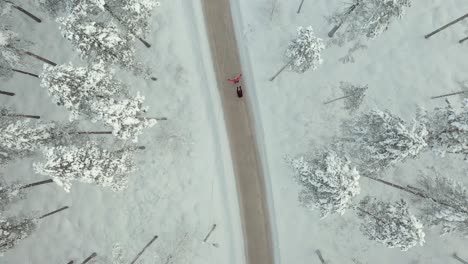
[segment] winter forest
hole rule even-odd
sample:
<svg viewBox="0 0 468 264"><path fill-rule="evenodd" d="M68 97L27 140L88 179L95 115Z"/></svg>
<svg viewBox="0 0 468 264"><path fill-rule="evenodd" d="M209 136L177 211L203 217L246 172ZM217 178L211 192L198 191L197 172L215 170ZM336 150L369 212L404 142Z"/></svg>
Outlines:
<svg viewBox="0 0 468 264"><path fill-rule="evenodd" d="M241 264L242 232L235 177L230 174L224 139L223 111L211 89L210 69L200 61L209 57L203 50L208 43L200 26L200 1L166 0L0 0L0 263L190 264L213 263ZM383 258L388 263L468 263L468 251L461 251L468 243L468 86L466 50L468 31L468 4L461 7L441 1L403 0L290 0L230 0L241 51L243 80L248 102L252 104L264 169L277 264L336 263L369 264Z"/></svg>

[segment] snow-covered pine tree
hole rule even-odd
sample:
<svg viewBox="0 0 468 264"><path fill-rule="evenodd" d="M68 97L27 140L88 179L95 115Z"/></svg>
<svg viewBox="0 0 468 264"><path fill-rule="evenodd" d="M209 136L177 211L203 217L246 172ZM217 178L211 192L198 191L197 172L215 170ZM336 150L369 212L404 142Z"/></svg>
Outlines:
<svg viewBox="0 0 468 264"><path fill-rule="evenodd" d="M159 2L155 0L108 0L104 6L109 13L130 33L141 40L145 45L145 46L150 47L150 44L143 40L142 38L144 38L149 29L149 20L151 16L152 10L157 6L159 6Z"/></svg>
<svg viewBox="0 0 468 264"><path fill-rule="evenodd" d="M125 86L120 82L114 78L113 72L106 68L103 62L84 67L74 67L70 64L61 65L53 67L44 64L44 70L40 76L41 80L41 86L47 89L53 100L56 104L64 106L70 112L70 121L76 120L81 116L92 117L94 114L90 108L91 101L93 101L120 95L127 94Z"/></svg>
<svg viewBox="0 0 468 264"><path fill-rule="evenodd" d="M322 217L325 217L330 214L335 213L344 214L345 210L350 207L353 197L359 194L360 190L359 183L360 176L358 171L353 167L348 159L331 149L325 149L320 152L314 154L309 157L301 156L290 161L292 167L295 172L295 177L299 184L303 186L299 198L303 205L309 208L319 209Z"/></svg>
<svg viewBox="0 0 468 264"><path fill-rule="evenodd" d="M104 0L83 0L74 8L72 13L65 17L58 18L57 21L60 25L60 29L62 34L66 39L70 40L75 49L80 53L82 58L98 61L102 60L106 63L117 64L121 67L133 70L135 69L135 50L133 47L134 37L130 34L126 34L120 31L115 23L93 20L93 15L100 12L104 12Z"/></svg>
<svg viewBox="0 0 468 264"><path fill-rule="evenodd" d="M26 217L24 218L18 217L6 218L0 214L0 254L4 253L8 250L16 246L19 242L27 237L37 228L38 220L34 218L30 218Z"/></svg>
<svg viewBox="0 0 468 264"><path fill-rule="evenodd" d="M119 191L127 188L128 174L135 170L134 152L138 149L134 147L127 147L117 151L111 151L101 148L96 143L88 142L83 147L73 145L67 146L45 147L43 151L44 162L37 162L33 164L36 173L51 177L55 182L69 192L74 180L85 183L93 183L104 187L108 187L115 191Z"/></svg>
<svg viewBox="0 0 468 264"><path fill-rule="evenodd" d="M109 98L94 101L91 107L92 111L96 114L94 121L100 120L113 129L113 134L117 137L124 140L132 140L136 142L143 129L154 126L157 122L155 118L147 118L142 115L147 112L147 107L143 107L144 97L137 94L137 96L129 99L117 100Z"/></svg>
<svg viewBox="0 0 468 264"><path fill-rule="evenodd" d="M352 4L343 10L335 12L328 20L335 27L330 31L329 36L332 37L337 33L334 41L333 42L339 45L358 39L363 36L372 39L378 36L387 30L392 21L396 18L400 18L404 15L406 8L411 6L411 0L354 0Z"/></svg>
<svg viewBox="0 0 468 264"><path fill-rule="evenodd" d="M21 40L16 33L10 30L8 26L1 25L0 28L0 78L4 77L3 78L7 79L11 78L17 67L24 67L24 53L19 51L31 47L32 43L27 41Z"/></svg>
<svg viewBox="0 0 468 264"><path fill-rule="evenodd" d="M62 15L70 14L75 6L78 4L79 0L35 0L36 4L50 16L53 18L56 18Z"/></svg>
<svg viewBox="0 0 468 264"><path fill-rule="evenodd" d="M0 256L8 250L16 246L22 240L29 236L37 227L40 219L53 215L69 208L68 206L65 206L51 212L38 217L30 217L32 216L24 217L5 217L0 214Z"/></svg>
<svg viewBox="0 0 468 264"><path fill-rule="evenodd" d="M400 118L386 111L375 110L362 114L343 123L344 140L352 145L353 151L355 151L356 162L359 164L358 169L361 174L369 176L376 177L378 172L399 162L403 162L407 158L412 157L416 157L423 149L427 147L426 140L428 133L424 124L416 122L411 125Z"/></svg>
<svg viewBox="0 0 468 264"><path fill-rule="evenodd" d="M321 38L316 37L312 27L308 26L309 27L298 27L297 32L297 37L290 42L285 54L289 62L278 72L269 80L272 81L285 69L289 66L292 70L299 73L303 73L309 69L315 70L323 61L321 57L321 53L325 46Z"/></svg>
<svg viewBox="0 0 468 264"><path fill-rule="evenodd" d="M382 244L389 248L398 248L403 251L406 251L412 247L418 245L423 245L425 241L424 239L425 235L423 231L423 226L419 220L410 212L406 202L402 200L392 203L385 202L366 196L356 208L358 215L363 221L360 228L364 235L370 239Z"/></svg>
<svg viewBox="0 0 468 264"><path fill-rule="evenodd" d="M38 23L41 23L41 19L31 13L20 6L14 3L14 1L10 0L0 0L0 16L9 15L12 10L13 9L14 9L26 15L30 18L34 20Z"/></svg>
<svg viewBox="0 0 468 264"><path fill-rule="evenodd" d="M368 85L361 86L352 84L348 82L340 82L340 88L343 92L343 96L340 97L335 99L330 100L324 103L324 104L328 104L339 100L344 100L344 109L351 113L355 112L360 106L364 99L366 90L368 89Z"/></svg>
<svg viewBox="0 0 468 264"><path fill-rule="evenodd" d="M430 225L442 225L441 235L453 232L458 232L465 236L468 236L468 190L460 183L448 178L442 176L435 172L435 176L431 177L427 175L421 175L421 176L418 182L418 189L423 195L427 197L426 199L421 198L419 199L422 204L423 220Z"/></svg>
<svg viewBox="0 0 468 264"><path fill-rule="evenodd" d="M445 108L437 108L431 112L421 114L420 118L426 125L429 131L428 142L429 147L437 153L443 155L446 153L452 153L468 155L468 99L465 99L461 108L462 109L456 109L446 100L447 104Z"/></svg>
<svg viewBox="0 0 468 264"><path fill-rule="evenodd" d="M50 183L54 181L50 180L45 180L32 183L24 185L17 182L8 185L0 179L0 211L2 211L10 204L24 198L27 189L32 187Z"/></svg>

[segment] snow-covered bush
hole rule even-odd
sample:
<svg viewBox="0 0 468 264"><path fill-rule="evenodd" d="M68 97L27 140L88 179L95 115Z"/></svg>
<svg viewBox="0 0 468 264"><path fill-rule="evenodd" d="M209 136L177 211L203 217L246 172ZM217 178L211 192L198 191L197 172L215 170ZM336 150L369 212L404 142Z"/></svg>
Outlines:
<svg viewBox="0 0 468 264"><path fill-rule="evenodd" d="M428 113L424 113L420 118L426 125L429 131L428 144L433 150L440 154L453 153L468 155L468 99L465 99L461 109L455 109L447 100L447 106L443 108L437 108L433 111Z"/></svg>
<svg viewBox="0 0 468 264"><path fill-rule="evenodd" d="M137 36L141 37L145 35L148 31L149 27L149 20L151 16L152 11L155 7L159 5L159 2L155 0L107 0L106 3L106 7L119 22L131 33Z"/></svg>
<svg viewBox="0 0 468 264"><path fill-rule="evenodd" d="M315 70L323 61L321 57L321 53L325 46L322 40L314 35L313 28L310 26L305 28L303 27L298 27L297 31L297 35L296 39L292 40L289 45L286 51L286 56L289 60L291 69L299 73L303 73L309 69Z"/></svg>
<svg viewBox="0 0 468 264"><path fill-rule="evenodd" d="M345 210L350 207L353 197L359 194L360 190L359 183L360 176L358 172L345 157L341 156L333 150L327 149L308 158L302 156L290 161L292 167L295 172L296 179L302 186L302 190L300 195L300 199L304 206L320 210L322 218L330 214L335 213L344 214Z"/></svg>
<svg viewBox="0 0 468 264"><path fill-rule="evenodd" d="M351 5L340 11L337 11L328 18L329 22L335 27L333 31L337 31L335 38L335 43L341 45L346 42L356 40L363 36L372 39L378 36L387 30L392 21L396 18L400 18L404 15L406 8L411 6L411 0L354 0ZM328 34L332 37L335 32Z"/></svg>
<svg viewBox="0 0 468 264"><path fill-rule="evenodd" d="M27 237L36 229L37 225L37 219L29 218L21 218L17 217L13 218L6 218L0 214L0 254L4 253L8 250L16 246L19 242Z"/></svg>
<svg viewBox="0 0 468 264"><path fill-rule="evenodd" d="M128 174L135 170L134 154L135 148L129 147L116 151L111 151L98 147L96 143L89 142L81 147L72 145L70 146L45 147L43 151L44 162L40 162L34 163L34 169L36 173L49 176L59 185L69 192L73 181L77 181L85 183L94 183L101 186L110 188L116 192L127 188Z"/></svg>
<svg viewBox="0 0 468 264"><path fill-rule="evenodd" d="M427 199L421 199L422 204L423 218L429 225L442 225L442 234L457 232L465 236L468 236L468 190L460 183L448 178L443 177L436 173L435 177L430 177L426 175L422 175L420 178L418 187L425 196L427 196Z"/></svg>
<svg viewBox="0 0 468 264"><path fill-rule="evenodd" d="M423 124L417 123L410 125L398 117L386 112L378 110L374 110L367 113L362 114L357 117L343 123L344 140L352 144L356 151L353 155L359 164L358 168L361 173L367 175L376 173L399 162L403 162L406 158L415 157L427 146L426 141L428 132Z"/></svg>
<svg viewBox="0 0 468 264"><path fill-rule="evenodd" d="M95 12L92 10L103 8L103 2L98 4L89 4L86 0L86 5L81 3L74 10L71 14L65 17L58 18L57 21L60 25L60 29L62 34L66 39L70 40L77 51L81 54L82 58L99 61L101 60L107 63L113 64L117 64L124 68L134 69L135 61L135 51L133 47L134 37L129 34L125 34L120 31L116 25L111 22L94 21L89 18L88 12Z"/></svg>
<svg viewBox="0 0 468 264"><path fill-rule="evenodd" d="M147 110L147 108L143 106L144 97L138 94L134 98L117 101L117 100L111 98L94 101L91 107L93 112L96 113L95 121L100 120L113 129L113 134L120 139L127 140L131 139L136 143L138 139L138 136L142 134L142 129L154 126L157 121L153 118L146 118L142 116Z"/></svg>
<svg viewBox="0 0 468 264"><path fill-rule="evenodd" d="M363 234L369 238L390 248L398 248L403 251L405 251L418 244L422 246L424 242L425 233L423 231L423 226L420 222L409 210L406 202L403 199L394 203L382 202L368 196L362 200L357 208L359 217L363 220L361 227Z"/></svg>
<svg viewBox="0 0 468 264"><path fill-rule="evenodd" d="M41 75L41 86L47 89L54 102L59 105L63 105L66 109L70 111L70 121L78 119L80 115L91 117L93 114L90 109L90 105L92 101L104 99L126 93L126 87L120 82L115 79L112 72L106 68L103 62L99 62L90 66L84 67L74 67L70 64L60 65L53 67L44 64L44 69Z"/></svg>
<svg viewBox="0 0 468 264"><path fill-rule="evenodd" d="M8 26L0 25L0 78L11 78L13 73L12 69L19 66L24 66L24 55L22 51L32 45L32 43L28 41L21 40L16 33L10 30Z"/></svg>

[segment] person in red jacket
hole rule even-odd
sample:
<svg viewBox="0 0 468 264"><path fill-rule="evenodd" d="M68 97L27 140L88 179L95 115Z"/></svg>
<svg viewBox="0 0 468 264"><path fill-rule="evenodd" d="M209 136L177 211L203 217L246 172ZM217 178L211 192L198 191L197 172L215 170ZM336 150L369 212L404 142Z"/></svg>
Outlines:
<svg viewBox="0 0 468 264"><path fill-rule="evenodd" d="M228 79L228 81L236 84L240 82L242 75L241 73L239 76L233 79Z"/></svg>

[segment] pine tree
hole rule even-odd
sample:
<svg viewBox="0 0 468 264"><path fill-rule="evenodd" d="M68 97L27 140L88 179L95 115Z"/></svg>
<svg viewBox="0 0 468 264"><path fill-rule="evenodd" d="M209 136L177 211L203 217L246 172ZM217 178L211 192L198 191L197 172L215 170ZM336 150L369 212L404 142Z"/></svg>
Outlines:
<svg viewBox="0 0 468 264"><path fill-rule="evenodd" d="M32 187L50 183L53 181L51 180L45 180L37 182L36 182L24 185L21 184L16 182L12 184L7 185L4 181L0 181L0 211L2 211L10 204L20 200L24 198L27 189Z"/></svg>
<svg viewBox="0 0 468 264"><path fill-rule="evenodd" d="M424 124L416 123L410 125L398 117L386 112L378 110L374 110L342 123L343 127L344 135L343 139L352 145L354 149L356 158L359 165L358 168L361 173L365 175L371 175L405 160L410 157L414 158L425 148L427 147L426 140L428 133Z"/></svg>
<svg viewBox="0 0 468 264"><path fill-rule="evenodd" d="M340 97L335 99L330 100L324 103L324 104L328 104L339 100L344 100L344 109L351 113L355 112L360 106L362 103L365 96L365 92L367 91L368 87L367 85L364 86L360 86L354 85L348 82L340 82L340 88L343 92L343 96Z"/></svg>
<svg viewBox="0 0 468 264"><path fill-rule="evenodd" d="M291 164L295 174L296 179L302 186L302 191L300 195L300 200L304 206L311 208L319 209L323 218L330 214L335 213L344 214L345 210L350 207L353 197L359 194L360 190L359 183L360 176L356 168L352 167L350 161L345 157L330 149L326 149L307 158L303 156L292 160Z"/></svg>
<svg viewBox="0 0 468 264"><path fill-rule="evenodd" d="M43 149L44 162L33 163L34 169L36 173L49 176L59 185L69 192L74 180L85 183L93 183L104 187L108 187L115 191L119 191L127 188L128 174L135 170L134 152L136 151L136 147L129 147L116 151L111 151L101 148L96 143L88 142L82 147L72 145L68 146L47 147Z"/></svg>
<svg viewBox="0 0 468 264"><path fill-rule="evenodd" d="M418 186L418 190L428 198L424 199L420 198L422 205L422 210L425 222L433 226L442 225L441 235L453 232L458 232L465 236L468 236L468 190L460 183L435 173L435 177L430 177L427 175L421 175Z"/></svg>
<svg viewBox="0 0 468 264"><path fill-rule="evenodd" d="M143 117L142 115L147 112L147 108L143 106L144 97L137 94L137 96L133 98L118 101L111 98L94 101L91 107L93 112L96 113L95 121L100 120L113 129L113 134L120 139L127 140L131 139L136 143L138 139L138 136L142 134L142 129L154 126L156 123L156 119Z"/></svg>
<svg viewBox="0 0 468 264"><path fill-rule="evenodd" d="M93 113L90 107L92 101L115 96L126 94L126 87L114 78L113 72L108 70L102 62L85 67L74 67L70 64L53 67L45 65L41 78L41 86L47 89L53 100L56 104L64 106L70 112L70 121L76 120L81 116L92 117Z"/></svg>
<svg viewBox="0 0 468 264"><path fill-rule="evenodd" d="M33 43L19 39L17 34L5 26L0 26L0 77L7 79L11 78L14 72L13 69L24 66L23 54L18 51L18 49L25 49L31 46ZM13 43L17 48L14 49L10 48Z"/></svg>
<svg viewBox="0 0 468 264"><path fill-rule="evenodd" d="M0 214L0 255L19 244L19 242L29 236L38 226L39 220L57 213L69 208L66 206L51 212L43 215L39 217L14 217L6 218Z"/></svg>
<svg viewBox="0 0 468 264"><path fill-rule="evenodd" d="M149 20L151 16L152 10L157 6L159 6L159 2L155 0L108 0L104 6L105 8L128 32L136 37L146 45L144 46L150 47L150 44L143 39L148 31L149 29Z"/></svg>
<svg viewBox="0 0 468 264"><path fill-rule="evenodd" d="M35 0L36 4L44 11L50 16L53 18L56 18L62 15L70 14L75 6L78 4L79 0Z"/></svg>
<svg viewBox="0 0 468 264"><path fill-rule="evenodd" d="M283 70L289 66L292 70L299 73L303 73L309 69L315 70L323 61L321 57L321 53L325 46L322 40L314 35L313 28L310 26L305 28L303 27L298 27L297 31L297 35L296 39L292 40L289 45L285 55L288 59L288 63L276 74L270 79L270 81L274 80Z"/></svg>
<svg viewBox="0 0 468 264"><path fill-rule="evenodd" d="M82 58L98 61L102 60L103 62L111 64L116 64L123 68L134 69L135 65L135 51L133 47L134 36L122 33L117 26L113 22L108 23L103 21L98 21L93 19L93 14L106 11L104 9L104 1L96 0L81 1L74 9L72 13L65 17L58 18L57 21L60 25L61 32L64 37L71 41L76 50L80 53Z"/></svg>
<svg viewBox="0 0 468 264"><path fill-rule="evenodd" d="M443 108L437 108L433 111L428 113L422 113L420 117L421 121L425 123L429 132L428 143L429 147L437 153L443 155L446 153L452 153L468 155L468 99L465 99L461 109L456 109L447 101L447 106Z"/></svg>
<svg viewBox="0 0 468 264"><path fill-rule="evenodd" d="M396 18L400 18L404 15L406 8L411 6L411 0L354 0L352 4L342 11L337 11L328 18L329 22L335 26L330 32L328 36L333 37L337 31L334 43L341 45L349 41L352 41L364 36L370 39L373 39L387 30L392 21Z"/></svg>
<svg viewBox="0 0 468 264"><path fill-rule="evenodd" d="M364 235L370 239L382 244L390 248L398 248L403 251L405 251L418 244L422 246L424 243L424 237L423 226L420 222L409 210L406 202L402 200L393 203L384 202L368 196L362 200L357 208L358 215L363 221L360 228Z"/></svg>

